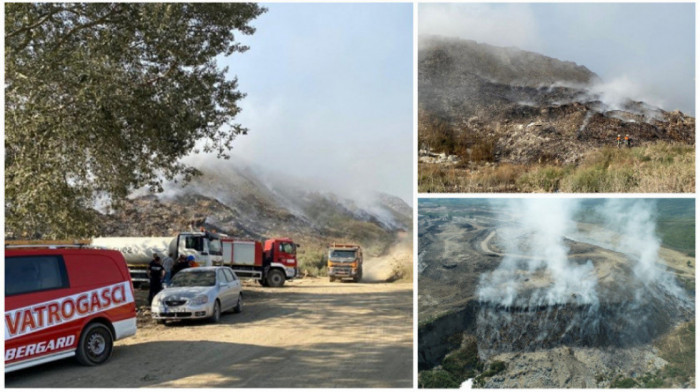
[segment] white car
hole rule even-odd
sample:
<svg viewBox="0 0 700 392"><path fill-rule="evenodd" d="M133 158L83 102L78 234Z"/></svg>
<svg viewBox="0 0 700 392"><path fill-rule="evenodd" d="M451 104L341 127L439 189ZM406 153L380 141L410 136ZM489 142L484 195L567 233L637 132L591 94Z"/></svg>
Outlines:
<svg viewBox="0 0 700 392"><path fill-rule="evenodd" d="M241 282L233 271L228 267L195 267L181 270L172 278L170 286L158 293L154 298L151 305L152 317L162 323L168 320L198 319L209 318L214 322L219 322L222 311L233 310L236 314L242 311L242 299Z"/></svg>

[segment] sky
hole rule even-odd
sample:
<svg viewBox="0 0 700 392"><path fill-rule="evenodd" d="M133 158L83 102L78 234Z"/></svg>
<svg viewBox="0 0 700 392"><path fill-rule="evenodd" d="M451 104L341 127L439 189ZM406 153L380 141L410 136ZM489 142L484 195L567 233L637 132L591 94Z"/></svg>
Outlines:
<svg viewBox="0 0 700 392"><path fill-rule="evenodd" d="M251 36L238 35L237 39L249 46L251 50L218 60L220 67L229 66L229 77L238 77L240 90L248 95L240 102L242 110L235 120L249 129L248 135L236 137L232 152L232 164L248 164L312 183L318 187L309 191L329 191L352 198L376 191L392 194L412 205L413 183L413 86L413 21L411 4L302 4L277 3L263 5L269 10L251 23L258 30Z"/></svg>
<svg viewBox="0 0 700 392"><path fill-rule="evenodd" d="M500 46L513 46L585 66L603 79L605 87L633 99L642 100L668 110L679 109L685 113L695 115L695 5L691 3L666 4L662 3L483 3L458 4L433 3L418 5L418 34L431 34L469 39Z"/></svg>

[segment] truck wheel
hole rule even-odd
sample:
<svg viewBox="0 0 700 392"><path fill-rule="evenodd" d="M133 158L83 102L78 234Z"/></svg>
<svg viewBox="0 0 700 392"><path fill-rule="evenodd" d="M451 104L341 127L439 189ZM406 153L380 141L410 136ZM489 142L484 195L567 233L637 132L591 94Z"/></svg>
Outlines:
<svg viewBox="0 0 700 392"><path fill-rule="evenodd" d="M280 270L275 269L270 271L267 277L267 282L268 286L273 287L282 287L284 284L286 279L284 275Z"/></svg>
<svg viewBox="0 0 700 392"><path fill-rule="evenodd" d="M221 306L219 301L218 298L215 302L213 311L213 315L211 316L211 320L213 323L217 323L220 321L221 313Z"/></svg>
<svg viewBox="0 0 700 392"><path fill-rule="evenodd" d="M112 354L113 346L113 337L110 329L104 324L100 322L96 322L88 325L81 334L76 353L77 360L82 364L86 366L93 366L101 364L108 360Z"/></svg>
<svg viewBox="0 0 700 392"><path fill-rule="evenodd" d="M363 274L362 269L360 269L357 274L355 278L354 277L354 282L356 282L356 283L361 281Z"/></svg>
<svg viewBox="0 0 700 392"><path fill-rule="evenodd" d="M236 306L233 308L233 312L236 313L241 313L243 308L242 292L241 294L240 292Z"/></svg>
<svg viewBox="0 0 700 392"><path fill-rule="evenodd" d="M335 277L331 276L330 275L329 280L330 282L334 282L335 281Z"/></svg>

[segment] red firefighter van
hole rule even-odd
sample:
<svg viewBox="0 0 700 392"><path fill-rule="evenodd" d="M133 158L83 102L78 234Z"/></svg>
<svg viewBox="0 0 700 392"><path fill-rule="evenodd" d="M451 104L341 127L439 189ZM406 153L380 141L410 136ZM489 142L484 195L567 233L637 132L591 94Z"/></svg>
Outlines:
<svg viewBox="0 0 700 392"><path fill-rule="evenodd" d="M84 365L98 365L110 359L114 341L136 333L136 311L133 289L128 269L121 253L117 251L78 247L48 247L26 246L22 247L6 247L5 255L5 371L9 372L52 361L74 356Z"/></svg>

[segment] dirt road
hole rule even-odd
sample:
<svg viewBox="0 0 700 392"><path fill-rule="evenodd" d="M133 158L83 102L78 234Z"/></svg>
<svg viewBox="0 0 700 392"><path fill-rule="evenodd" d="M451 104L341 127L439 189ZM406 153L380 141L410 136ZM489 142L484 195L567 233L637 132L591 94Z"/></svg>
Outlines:
<svg viewBox="0 0 700 392"><path fill-rule="evenodd" d="M304 279L291 282L279 289L262 288L252 284L244 286L244 308L241 314L224 314L220 323L191 322L162 326L144 318L136 335L117 342L112 358L104 365L91 368L80 366L72 358L6 374L5 387L89 387L93 388L136 387L383 387L412 387L412 283L330 283L325 279Z"/></svg>

